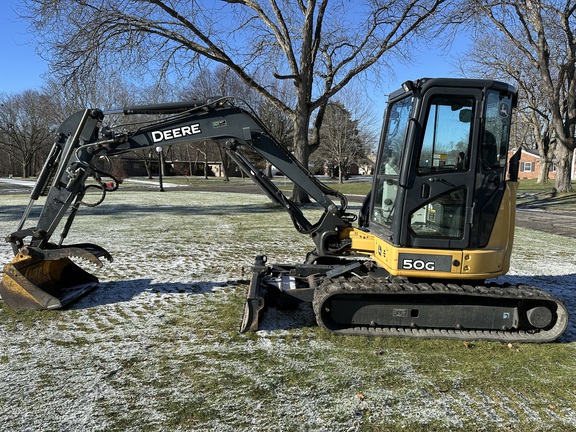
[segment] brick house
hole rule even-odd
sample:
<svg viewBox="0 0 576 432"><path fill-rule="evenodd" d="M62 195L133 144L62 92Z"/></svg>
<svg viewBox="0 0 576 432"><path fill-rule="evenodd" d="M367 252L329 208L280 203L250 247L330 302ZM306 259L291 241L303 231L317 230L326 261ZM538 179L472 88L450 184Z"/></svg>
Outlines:
<svg viewBox="0 0 576 432"><path fill-rule="evenodd" d="M536 150L522 148L522 153L520 161L519 174L519 179L537 179L539 175L541 166L539 152ZM552 164L549 175L549 179L554 179L556 169L553 161ZM508 151L508 160L516 153L516 149L512 149Z"/></svg>
<svg viewBox="0 0 576 432"><path fill-rule="evenodd" d="M538 154L538 150L528 150L522 147L522 156L520 159L520 169L518 175L518 179L537 179L540 172L540 155ZM574 153L574 159L572 162L572 179L576 179L576 150ZM553 160L549 175L550 179L556 179L556 166ZM508 150L508 160L516 153L516 149Z"/></svg>
<svg viewBox="0 0 576 432"><path fill-rule="evenodd" d="M539 174L541 165L540 161L540 157L537 150L528 150L522 147L522 152L520 161L519 174L519 179L537 179ZM516 153L516 149L508 150L508 160ZM550 173L550 178L555 178L555 168L553 163Z"/></svg>

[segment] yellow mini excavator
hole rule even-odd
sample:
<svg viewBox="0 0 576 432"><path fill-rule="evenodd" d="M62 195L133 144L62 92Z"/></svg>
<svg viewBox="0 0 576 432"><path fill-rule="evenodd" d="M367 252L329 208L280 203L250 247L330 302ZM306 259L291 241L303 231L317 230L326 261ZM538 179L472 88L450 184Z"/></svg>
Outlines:
<svg viewBox="0 0 576 432"><path fill-rule="evenodd" d="M144 148L207 140L217 143L266 194L289 213L297 230L312 237L315 247L300 264L268 264L265 256L257 256L239 330L256 330L264 306L281 306L303 301L311 302L318 324L331 331L343 334L535 342L554 341L567 328L568 314L564 304L550 294L530 286L501 285L484 281L507 273L513 244L519 154L507 160L512 111L516 98L516 89L504 83L490 80L440 79L408 81L388 98L371 192L365 199L359 215L348 213L346 197L320 182L268 133L262 122L227 96L210 100L133 106L119 110L86 109L73 114L62 124L16 230L7 236L16 257L4 267L0 296L13 309L48 309L62 307L97 286L98 279L75 264L71 258L80 257L101 265L100 258L113 259L105 249L93 244L63 244L88 189L95 188L104 196L117 188L117 182L103 182L98 159ZM325 210L314 223L264 175L256 169L243 152L248 149L259 154L287 176ZM110 116L141 116L143 120L111 128L101 126L105 117ZM46 197L35 223L28 222L34 205L41 195ZM63 221L58 241L52 237ZM129 125L141 125L132 131Z"/></svg>

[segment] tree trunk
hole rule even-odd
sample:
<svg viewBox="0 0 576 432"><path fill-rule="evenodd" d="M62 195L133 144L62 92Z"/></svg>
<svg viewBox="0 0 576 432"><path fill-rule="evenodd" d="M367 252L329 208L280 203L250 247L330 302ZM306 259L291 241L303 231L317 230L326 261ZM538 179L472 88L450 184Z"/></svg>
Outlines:
<svg viewBox="0 0 576 432"><path fill-rule="evenodd" d="M548 127L544 132L541 133L539 128L534 127L534 133L541 136L540 142L538 148L540 159L541 166L540 171L538 177L537 183L542 184L547 184L550 180L549 175L551 167L551 161L553 160L554 154L552 143L550 139L550 135Z"/></svg>
<svg viewBox="0 0 576 432"><path fill-rule="evenodd" d="M144 160L144 164L148 179L152 179L152 172L151 165L151 161L150 159L145 157Z"/></svg>
<svg viewBox="0 0 576 432"><path fill-rule="evenodd" d="M571 176L572 166L572 154L573 152L563 140L560 140L556 153L556 174L555 187L558 193L563 193L572 192Z"/></svg>
<svg viewBox="0 0 576 432"><path fill-rule="evenodd" d="M208 150L207 143L205 140L204 145L204 179L208 179L208 157L207 152Z"/></svg>
<svg viewBox="0 0 576 432"><path fill-rule="evenodd" d="M33 162L34 154L32 153L28 153L30 154L25 155L22 163L22 177L25 178L29 178L32 173Z"/></svg>
<svg viewBox="0 0 576 432"><path fill-rule="evenodd" d="M540 170L538 174L537 184L545 184L549 183L549 174L551 165L550 163L550 159L547 157L541 157L540 160Z"/></svg>
<svg viewBox="0 0 576 432"><path fill-rule="evenodd" d="M294 155L299 162L306 168L308 168L310 152L308 136L308 116L304 114L299 115L297 112L294 118ZM311 202L309 196L306 192L296 185L293 186L292 201L299 205L309 203Z"/></svg>
<svg viewBox="0 0 576 432"><path fill-rule="evenodd" d="M273 178L272 168L272 164L270 162L266 161L265 175L269 178Z"/></svg>
<svg viewBox="0 0 576 432"><path fill-rule="evenodd" d="M220 157L222 164L222 169L221 171L224 177L223 181L228 182L230 181L229 176L229 159L227 153L223 150L221 146L218 146Z"/></svg>

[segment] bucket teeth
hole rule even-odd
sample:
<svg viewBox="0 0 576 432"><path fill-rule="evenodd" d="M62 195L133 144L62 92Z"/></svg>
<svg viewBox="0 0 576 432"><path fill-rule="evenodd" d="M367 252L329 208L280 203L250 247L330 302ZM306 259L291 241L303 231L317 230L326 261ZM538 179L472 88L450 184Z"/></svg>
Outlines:
<svg viewBox="0 0 576 432"><path fill-rule="evenodd" d="M5 303L11 308L17 310L37 310L61 308L89 292L98 285L98 278L87 272L75 264L70 258L78 258L89 262L97 266L102 267L100 256L112 261L110 254L99 246L88 244L81 244L53 249L42 249L34 247L22 247L11 263L4 266L4 273L0 286L0 294Z"/></svg>
<svg viewBox="0 0 576 432"><path fill-rule="evenodd" d="M13 262L21 255L23 260L28 256L35 260L49 261L53 260L57 260L65 258L76 258L85 260L99 267L104 266L100 259L102 257L110 262L114 261L112 257L104 248L93 244L85 243L83 244L76 244L54 249L42 249L34 247L24 247L20 249L19 253Z"/></svg>

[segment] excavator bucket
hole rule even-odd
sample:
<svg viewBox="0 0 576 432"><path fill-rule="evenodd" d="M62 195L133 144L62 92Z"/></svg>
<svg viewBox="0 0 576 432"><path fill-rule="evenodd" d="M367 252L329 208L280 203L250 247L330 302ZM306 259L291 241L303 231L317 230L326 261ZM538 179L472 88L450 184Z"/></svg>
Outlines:
<svg viewBox="0 0 576 432"><path fill-rule="evenodd" d="M81 258L101 267L100 255L111 261L112 259L109 253L98 246L89 244L83 244L54 249L42 249L31 247L22 247L10 264L5 265L3 278L0 284L0 295L5 303L14 310L39 310L60 308L72 302L95 288L99 282L97 277L87 272L74 263L70 258L75 257Z"/></svg>

